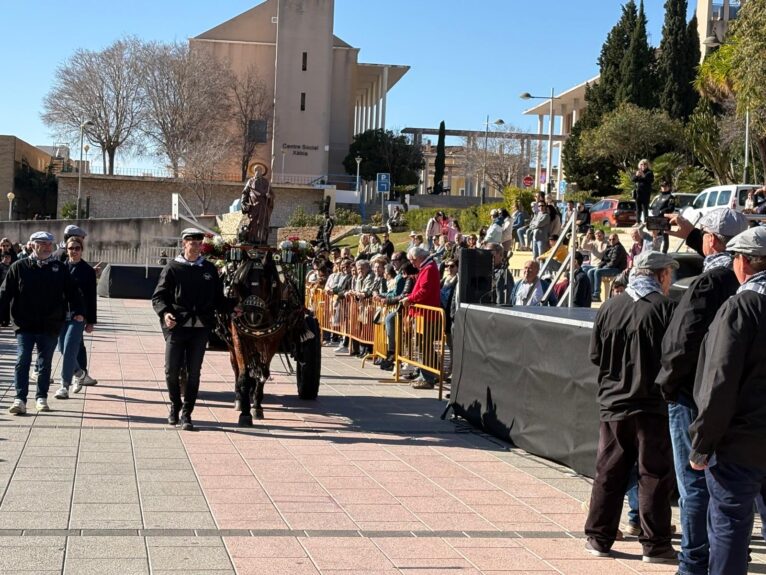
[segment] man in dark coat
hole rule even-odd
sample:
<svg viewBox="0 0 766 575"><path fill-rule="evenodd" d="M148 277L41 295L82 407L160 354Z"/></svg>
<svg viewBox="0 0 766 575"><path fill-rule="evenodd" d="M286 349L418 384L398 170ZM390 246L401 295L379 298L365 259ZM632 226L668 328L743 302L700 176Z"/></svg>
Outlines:
<svg viewBox="0 0 766 575"><path fill-rule="evenodd" d="M596 469L585 532L587 539L586 550L596 556L607 557L616 538L625 493L633 467L638 463L639 473L639 505L641 532L638 537L643 549L643 562L660 563L675 561L676 555L671 545L671 497L674 485L672 450L668 427L667 409L655 382L660 366L660 334L664 333L670 320L674 306L667 296L672 280L672 270L678 268L678 262L658 251L647 251L636 257L628 287L625 292L606 301L597 314L591 340L591 361L598 366L598 401L600 405L600 425Z"/></svg>
<svg viewBox="0 0 766 575"><path fill-rule="evenodd" d="M766 482L766 365L763 359L766 346L766 228L756 227L741 233L727 244L727 250L734 253L734 272L741 284L736 293L721 306L703 343L695 381L694 397L699 413L691 427L692 449L689 457L691 468L704 471L710 496L707 527L710 544L709 571L710 575L744 575L748 572L749 546L753 523L753 505Z"/></svg>
<svg viewBox="0 0 766 575"><path fill-rule="evenodd" d="M709 548L707 526L707 515L709 496L704 472L695 470L689 464L691 445L689 427L699 414L693 398L695 377L702 342L718 310L740 287L733 269L733 254L726 251L726 242L747 229L748 221L742 214L728 208L711 210L702 220L702 248L705 255L704 270L690 285L679 302L662 342L662 367L656 381L669 404L669 421L677 483L680 496L679 506L681 515L682 536L679 560L679 572L685 575L705 575L708 571Z"/></svg>

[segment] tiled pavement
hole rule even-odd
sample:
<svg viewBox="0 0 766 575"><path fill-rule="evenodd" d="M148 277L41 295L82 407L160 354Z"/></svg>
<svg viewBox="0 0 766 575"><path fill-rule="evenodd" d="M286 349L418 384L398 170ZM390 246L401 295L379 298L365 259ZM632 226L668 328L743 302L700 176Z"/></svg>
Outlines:
<svg viewBox="0 0 766 575"><path fill-rule="evenodd" d="M163 341L148 302L100 299L100 326L89 341L92 373L101 383L65 402L50 398L52 413L9 417L14 346L10 330L0 335L0 574L160 574L325 575L557 573L570 575L673 573L675 568L642 564L636 539L616 544L617 559L595 559L584 553L581 532L584 516L580 503L589 496L590 482L565 468L510 448L459 423L439 420L444 406L433 393L379 380L382 372L370 366L362 370L357 359L335 357L325 348L321 397L313 403L297 400L294 381L276 359L274 381L267 384L266 417L251 430L236 429L230 369L226 353L208 352L204 366L202 392L194 420L200 431L183 433L167 426L163 373ZM753 573L766 573L764 546L755 542Z"/></svg>

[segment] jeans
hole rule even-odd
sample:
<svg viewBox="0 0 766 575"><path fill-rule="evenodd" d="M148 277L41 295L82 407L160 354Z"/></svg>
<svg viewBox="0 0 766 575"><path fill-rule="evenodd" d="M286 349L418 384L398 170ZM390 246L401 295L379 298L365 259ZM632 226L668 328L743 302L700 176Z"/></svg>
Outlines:
<svg viewBox="0 0 766 575"><path fill-rule="evenodd" d="M636 464L631 472L626 495L628 499L629 509L627 516L628 522L634 525L640 525L639 505L638 484L638 468Z"/></svg>
<svg viewBox="0 0 766 575"><path fill-rule="evenodd" d="M36 345L38 356L42 359L37 380L36 398L47 398L50 381L52 362L57 340L57 336L41 333L18 332L16 336L17 342L17 359L15 369L14 385L16 392L16 398L26 402L29 388L29 370L31 365L32 353Z"/></svg>
<svg viewBox="0 0 766 575"><path fill-rule="evenodd" d="M714 455L705 472L707 485L710 496L707 525L710 545L709 562L709 575L747 575L749 547L754 520L754 503L762 488L766 475L764 471L718 460Z"/></svg>
<svg viewBox="0 0 766 575"><path fill-rule="evenodd" d="M199 390L200 374L209 335L209 328L176 327L172 330L162 330L166 341L165 356L165 364L166 384L169 398L172 405L176 410L182 407L184 415L190 415L194 408ZM182 401L179 379L180 370L185 361L187 373L187 379L184 396Z"/></svg>
<svg viewBox="0 0 766 575"><path fill-rule="evenodd" d="M87 371L88 364L87 359L87 353L86 348L84 342L84 337L81 337L79 349L77 356L77 362L79 369Z"/></svg>
<svg viewBox="0 0 766 575"><path fill-rule="evenodd" d="M533 259L537 259L541 254L545 252L544 244L548 242L542 240L533 240L532 245Z"/></svg>
<svg viewBox="0 0 766 575"><path fill-rule="evenodd" d="M529 226L524 226L519 228L516 232L517 237L522 248L527 248L527 243L526 233Z"/></svg>
<svg viewBox="0 0 766 575"><path fill-rule="evenodd" d="M59 351L62 355L62 368L61 372L62 384L67 389L70 387L73 374L81 369L77 361L77 357L79 353L82 342L84 329L85 325L84 321L67 320L63 325L58 340L58 347Z"/></svg>
<svg viewBox="0 0 766 575"><path fill-rule="evenodd" d="M622 273L619 269L611 267L606 267L602 268L591 268L587 273L589 279L593 290L593 297L599 298L601 294L601 280L605 277L614 277Z"/></svg>
<svg viewBox="0 0 766 575"><path fill-rule="evenodd" d="M681 543L681 552L679 556L679 573L683 575L706 575L708 571L709 551L707 524L707 518L709 495L704 472L693 470L689 463L691 448L690 426L697 416L697 410L688 399L680 398L681 403L673 403L668 406L671 441L673 446L674 462L679 495L679 505L682 534Z"/></svg>
<svg viewBox="0 0 766 575"><path fill-rule="evenodd" d="M387 353L392 356L395 352L395 326L397 311L392 311L386 315L384 320L385 328L387 339Z"/></svg>

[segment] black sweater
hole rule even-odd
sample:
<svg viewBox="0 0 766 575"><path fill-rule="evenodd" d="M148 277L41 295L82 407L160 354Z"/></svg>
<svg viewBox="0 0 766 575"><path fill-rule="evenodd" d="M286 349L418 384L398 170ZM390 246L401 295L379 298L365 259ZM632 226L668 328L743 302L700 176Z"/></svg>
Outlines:
<svg viewBox="0 0 766 575"><path fill-rule="evenodd" d="M69 273L66 265L56 260L41 267L38 261L30 258L24 258L13 263L10 268L0 289L0 310L10 304L10 316L18 332L41 333L58 336L65 320L66 310L71 310L73 315L84 314L82 296L75 281Z"/></svg>
<svg viewBox="0 0 766 575"><path fill-rule="evenodd" d="M185 325L189 319L193 322L198 318L205 327L211 328L215 327L215 312L225 310L222 284L214 265L206 260L200 265L190 265L173 260L168 263L162 271L152 298L153 308L160 318L161 326L165 329L164 316L167 312L173 314L179 327Z"/></svg>

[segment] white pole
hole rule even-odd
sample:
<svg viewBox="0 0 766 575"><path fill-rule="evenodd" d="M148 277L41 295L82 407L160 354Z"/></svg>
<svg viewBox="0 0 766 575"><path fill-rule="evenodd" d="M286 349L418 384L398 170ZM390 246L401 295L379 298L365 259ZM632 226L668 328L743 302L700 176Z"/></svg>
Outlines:
<svg viewBox="0 0 766 575"><path fill-rule="evenodd" d="M576 214L572 214L570 217L571 222L571 234L569 247L570 257L569 283L568 296L568 308L574 308L574 295L573 297L574 287L575 261L576 241L577 237Z"/></svg>
<svg viewBox="0 0 766 575"><path fill-rule="evenodd" d="M546 176L546 192L551 191L552 164L553 142L554 117L553 114L554 88L551 88L551 92L549 112L548 142L547 151Z"/></svg>
<svg viewBox="0 0 766 575"><path fill-rule="evenodd" d="M747 183L747 177L749 162L749 150L750 146L749 141L749 127L750 121L749 106L746 111L745 138L744 150L745 156L744 168L743 177L743 183Z"/></svg>
<svg viewBox="0 0 766 575"><path fill-rule="evenodd" d="M76 211L76 219L80 219L81 211L80 207L81 205L81 185L82 179L83 157L83 135L85 123L81 123L80 132L80 158L78 168L78 186L77 190Z"/></svg>

